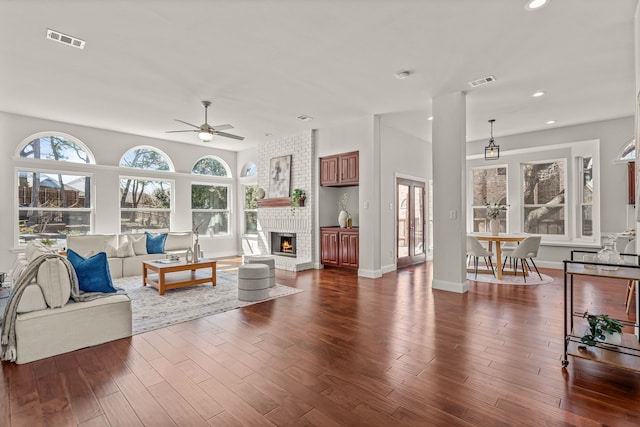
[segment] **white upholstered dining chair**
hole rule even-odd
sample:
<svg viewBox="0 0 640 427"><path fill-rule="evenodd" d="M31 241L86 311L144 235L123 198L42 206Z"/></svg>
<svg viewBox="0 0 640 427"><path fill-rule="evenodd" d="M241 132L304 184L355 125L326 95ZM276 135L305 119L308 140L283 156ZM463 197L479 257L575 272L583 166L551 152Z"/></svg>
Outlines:
<svg viewBox="0 0 640 427"><path fill-rule="evenodd" d="M493 275L495 276L495 273L492 261L493 252L486 249L475 237L467 235L467 249L466 253L468 260L473 258L474 262L475 274L475 278L477 278L478 270L478 261L479 257L483 257L485 261L485 265L491 269Z"/></svg>
<svg viewBox="0 0 640 427"><path fill-rule="evenodd" d="M541 275L533 259L537 256L541 240L541 236L529 236L520 243L508 256L515 260L514 272L517 276L518 262L521 264L524 281L526 282L527 271L530 272L531 270L529 263L530 261L542 281Z"/></svg>

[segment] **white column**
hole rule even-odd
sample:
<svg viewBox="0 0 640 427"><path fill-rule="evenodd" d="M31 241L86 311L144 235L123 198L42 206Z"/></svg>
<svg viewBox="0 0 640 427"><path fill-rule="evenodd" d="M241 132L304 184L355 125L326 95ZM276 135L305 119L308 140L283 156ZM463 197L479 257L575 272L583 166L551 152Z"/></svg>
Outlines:
<svg viewBox="0 0 640 427"><path fill-rule="evenodd" d="M468 291L465 257L466 253L466 212L465 207L466 187L466 96L462 91L434 97L432 102L433 112L432 140L433 174L434 238L433 273L432 288L461 293Z"/></svg>

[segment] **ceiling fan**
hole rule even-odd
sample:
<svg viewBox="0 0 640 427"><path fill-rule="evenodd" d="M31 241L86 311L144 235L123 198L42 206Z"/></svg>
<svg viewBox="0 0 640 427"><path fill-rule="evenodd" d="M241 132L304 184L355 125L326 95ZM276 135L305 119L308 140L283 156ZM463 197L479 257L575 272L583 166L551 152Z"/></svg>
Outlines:
<svg viewBox="0 0 640 427"><path fill-rule="evenodd" d="M239 140L244 140L244 137L222 132L222 130L233 129L233 125L227 124L212 126L207 123L207 110L211 103L210 101L201 101L205 109L205 123L199 126L177 119L174 120L196 128L192 130L184 130L166 131L167 133L198 132L199 139L204 142L208 142L212 140L215 134L216 135Z"/></svg>

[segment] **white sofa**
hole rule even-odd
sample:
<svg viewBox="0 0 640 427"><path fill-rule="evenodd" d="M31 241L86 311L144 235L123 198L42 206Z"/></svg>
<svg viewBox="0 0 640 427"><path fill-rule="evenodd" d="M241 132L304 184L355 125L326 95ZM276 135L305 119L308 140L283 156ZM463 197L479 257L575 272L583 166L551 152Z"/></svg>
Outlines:
<svg viewBox="0 0 640 427"><path fill-rule="evenodd" d="M184 256L188 248L193 248L193 232L169 232L164 246L165 253L159 254L147 254L145 234L135 234L131 235L121 234L67 235L67 248L71 249L84 257L91 256L106 249L107 245L113 248L119 248L128 241L136 239L132 243L135 255L118 257L116 253L108 253L108 260L111 277L116 278L138 275L142 275L142 261L154 260L164 258L169 254Z"/></svg>
<svg viewBox="0 0 640 427"><path fill-rule="evenodd" d="M26 287L18 305L15 327L16 339L16 363L21 364L127 337L132 336L132 316L131 301L127 295L115 294L89 301L75 302L70 299L71 287L66 268L60 259L51 259L39 267L37 278ZM39 253L31 254L27 253L19 256L13 266L12 283L17 283L24 269Z"/></svg>

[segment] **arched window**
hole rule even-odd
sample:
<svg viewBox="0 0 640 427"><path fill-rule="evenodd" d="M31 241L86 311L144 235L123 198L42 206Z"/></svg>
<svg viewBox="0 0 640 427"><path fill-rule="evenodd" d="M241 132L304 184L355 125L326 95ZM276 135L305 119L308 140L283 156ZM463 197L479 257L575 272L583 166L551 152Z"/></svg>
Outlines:
<svg viewBox="0 0 640 427"><path fill-rule="evenodd" d="M208 156L200 159L195 163L192 169L192 174L207 175L223 177L232 177L229 166L222 160L216 157L212 156Z"/></svg>
<svg viewBox="0 0 640 427"><path fill-rule="evenodd" d="M619 152L618 159L622 161L630 161L636 159L636 143L635 138L632 138L626 142L623 146L621 151Z"/></svg>
<svg viewBox="0 0 640 427"><path fill-rule="evenodd" d="M85 145L75 138L61 133L43 132L31 136L18 145L17 152L20 158L36 160L31 167L22 167L17 171L18 229L18 244L23 245L32 240L39 240L43 243L63 247L68 234L84 234L91 231L92 201L92 192L91 177L77 172L66 172L65 163L95 164L94 157Z"/></svg>
<svg viewBox="0 0 640 427"><path fill-rule="evenodd" d="M170 230L171 204L173 181L166 179L154 179L131 176L120 176L120 228L122 233L138 233L144 231L166 231ZM141 146L128 151L122 158L120 162L120 167L157 171L174 171L173 166L168 156L155 147Z"/></svg>
<svg viewBox="0 0 640 427"><path fill-rule="evenodd" d="M242 176L246 177L257 176L258 170L256 164L252 162L249 162L243 167Z"/></svg>
<svg viewBox="0 0 640 427"><path fill-rule="evenodd" d="M48 133L39 133L29 138L27 144L21 144L22 148L19 151L19 157L25 158L60 161L78 163L86 163L91 164L95 163L93 156L85 146L79 141L68 135L57 133L58 134Z"/></svg>
<svg viewBox="0 0 640 427"><path fill-rule="evenodd" d="M194 229L198 234L208 236L221 236L230 234L230 200L231 187L227 184L218 184L199 182L194 182L191 189L192 209L192 224ZM208 156L200 159L195 163L192 169L192 173L198 175L206 175L220 177L231 177L230 169L226 163L217 157L212 156Z"/></svg>
<svg viewBox="0 0 640 427"><path fill-rule="evenodd" d="M150 170L165 171L173 171L174 169L172 164L169 158L166 154L154 147L140 146L129 151L121 158L120 165L122 167Z"/></svg>

